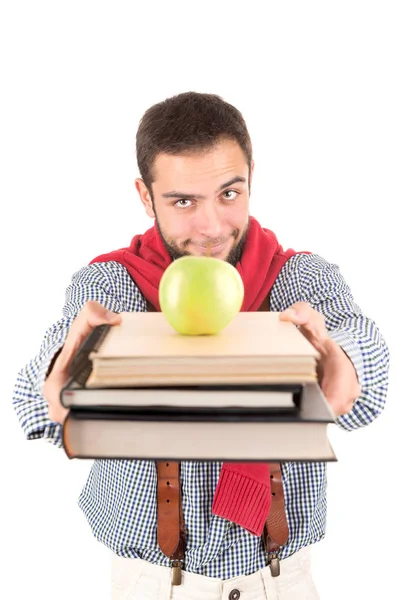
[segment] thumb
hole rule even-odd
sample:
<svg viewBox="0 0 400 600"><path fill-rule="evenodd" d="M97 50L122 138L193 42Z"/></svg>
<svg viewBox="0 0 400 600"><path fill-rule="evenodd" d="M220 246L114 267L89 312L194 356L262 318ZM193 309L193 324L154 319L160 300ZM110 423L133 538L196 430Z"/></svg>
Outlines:
<svg viewBox="0 0 400 600"><path fill-rule="evenodd" d="M121 323L121 315L108 309L96 301L88 301L73 322L71 326L71 333L74 329L82 336L86 336L97 326L104 324L111 324L113 325Z"/></svg>
<svg viewBox="0 0 400 600"><path fill-rule="evenodd" d="M279 317L281 321L287 321L291 322L296 325L303 325L308 322L309 316L308 311L302 309L302 307L295 307L293 306L281 312Z"/></svg>
<svg viewBox="0 0 400 600"><path fill-rule="evenodd" d="M88 335L92 332L95 327L105 324L116 325L120 324L122 319L121 315L111 311L96 301L88 301L73 322L68 333L63 349L59 357L59 368L66 369L76 351L80 346Z"/></svg>
<svg viewBox="0 0 400 600"><path fill-rule="evenodd" d="M121 322L121 315L110 310L105 307L97 301L88 301L73 323L77 322L80 330L85 324L87 328L93 328L99 325L107 323L112 324L117 324Z"/></svg>

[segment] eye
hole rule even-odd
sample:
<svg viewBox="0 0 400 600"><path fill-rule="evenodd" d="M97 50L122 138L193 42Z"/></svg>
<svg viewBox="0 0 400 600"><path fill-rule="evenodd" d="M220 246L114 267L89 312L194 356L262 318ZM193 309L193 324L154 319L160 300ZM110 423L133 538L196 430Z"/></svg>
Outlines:
<svg viewBox="0 0 400 600"><path fill-rule="evenodd" d="M192 201L188 199L181 199L174 203L175 208L176 207L179 208L179 209L188 207L190 206Z"/></svg>
<svg viewBox="0 0 400 600"><path fill-rule="evenodd" d="M234 200L238 194L236 191L231 189L232 190L227 190L222 193L222 196L227 200Z"/></svg>

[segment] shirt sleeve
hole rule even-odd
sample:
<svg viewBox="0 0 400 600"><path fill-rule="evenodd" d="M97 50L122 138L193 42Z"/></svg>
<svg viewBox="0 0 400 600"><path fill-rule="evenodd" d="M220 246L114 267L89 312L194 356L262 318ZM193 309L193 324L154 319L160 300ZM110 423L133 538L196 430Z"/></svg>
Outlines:
<svg viewBox="0 0 400 600"><path fill-rule="evenodd" d="M25 436L28 440L43 438L58 447L62 447L62 426L55 422L51 421L48 415L48 405L42 394L42 390L46 375L50 365L57 352L62 348L70 326L72 322L87 301L96 300L108 309L118 313L128 309L118 284L120 278L130 277L126 274L121 273L122 265L111 263L99 263L85 267L75 273L66 291L66 300L62 312L62 318L49 328L46 332L38 353L32 360L19 371L14 388L12 402Z"/></svg>
<svg viewBox="0 0 400 600"><path fill-rule="evenodd" d="M275 301L278 306L275 310L284 310L293 304L300 301L307 302L316 310L323 314L329 334L345 352L352 362L356 371L361 389L361 395L356 400L350 412L337 418L335 423L344 430L350 431L369 424L383 411L387 395L390 357L387 345L375 322L362 313L354 298L337 265L328 262L317 254L299 254L288 261L279 276L273 289Z"/></svg>

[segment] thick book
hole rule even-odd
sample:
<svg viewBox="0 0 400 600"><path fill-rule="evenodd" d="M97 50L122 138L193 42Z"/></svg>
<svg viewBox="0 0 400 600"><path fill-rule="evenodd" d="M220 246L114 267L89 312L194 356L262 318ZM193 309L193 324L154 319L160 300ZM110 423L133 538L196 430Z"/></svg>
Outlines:
<svg viewBox="0 0 400 600"><path fill-rule="evenodd" d="M335 461L336 457L328 439L328 425L335 422L333 413L317 383L304 385L300 409L295 412L278 411L274 414L259 407L192 407L183 411L177 406L127 408L121 406L115 409L82 407L70 410L63 427L63 442L66 453L70 458L164 460L279 461Z"/></svg>
<svg viewBox="0 0 400 600"><path fill-rule="evenodd" d="M280 321L278 312L239 312L229 325L217 335L201 336L184 336L179 334L169 325L163 313L149 312L121 313L122 323L114 326L104 325L97 327L83 344L71 365L71 374L74 380L88 387L141 387L228 384L302 384L316 381L316 364L320 354L292 323Z"/></svg>

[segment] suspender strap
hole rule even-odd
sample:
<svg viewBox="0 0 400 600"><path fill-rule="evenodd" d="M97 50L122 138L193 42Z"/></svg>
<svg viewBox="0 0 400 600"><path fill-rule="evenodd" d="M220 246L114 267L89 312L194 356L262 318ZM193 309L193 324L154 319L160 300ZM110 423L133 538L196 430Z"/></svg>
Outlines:
<svg viewBox="0 0 400 600"><path fill-rule="evenodd" d="M275 541L275 543L282 547L287 541L289 533L284 504L284 494L280 463L269 463L271 484L271 490L272 498L271 507L267 518L266 525L270 538Z"/></svg>
<svg viewBox="0 0 400 600"><path fill-rule="evenodd" d="M284 503L284 494L280 463L269 463L270 470L271 488L272 500L270 509L264 529L263 534L264 543L267 551L272 576L279 576L280 570L278 553L281 546L285 545L288 539L289 532Z"/></svg>
<svg viewBox="0 0 400 600"><path fill-rule="evenodd" d="M158 543L163 553L170 558L172 570L172 583L178 586L181 582L181 572L184 557L186 537L184 528L181 493L180 488L180 462L169 462L159 461L156 463L158 483L157 489L158 519Z"/></svg>

